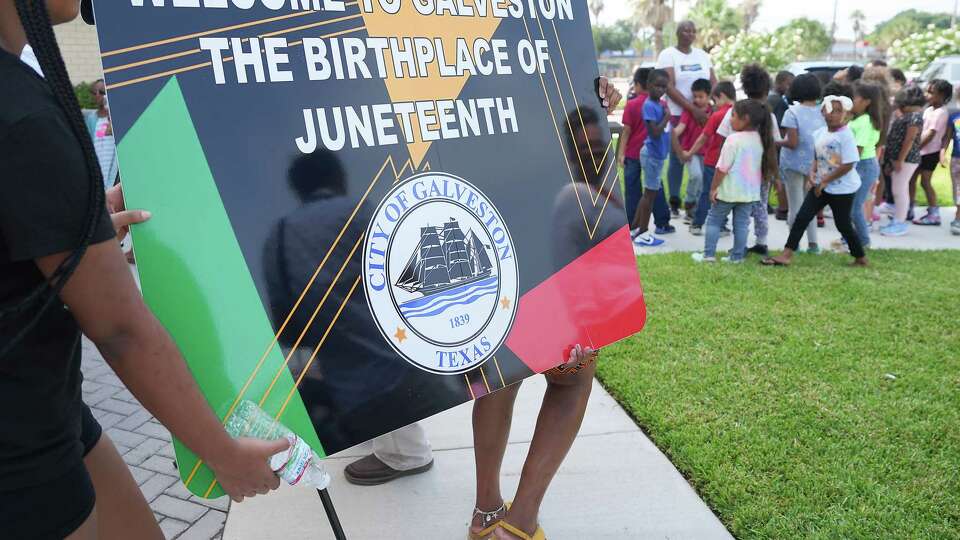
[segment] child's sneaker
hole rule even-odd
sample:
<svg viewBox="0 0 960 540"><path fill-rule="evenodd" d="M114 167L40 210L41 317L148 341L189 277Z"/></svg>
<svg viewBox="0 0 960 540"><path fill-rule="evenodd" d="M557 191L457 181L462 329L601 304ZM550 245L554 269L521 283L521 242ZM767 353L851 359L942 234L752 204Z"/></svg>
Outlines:
<svg viewBox="0 0 960 540"><path fill-rule="evenodd" d="M655 233L659 235L672 234L676 232L676 228L671 225L667 225L663 226L656 226Z"/></svg>
<svg viewBox="0 0 960 540"><path fill-rule="evenodd" d="M848 245L844 239L838 239L831 242L831 249L838 252L843 253L848 253L849 251Z"/></svg>
<svg viewBox="0 0 960 540"><path fill-rule="evenodd" d="M906 235L908 230L908 226L906 222L898 222L894 221L880 229L880 234L886 236L893 236L893 237Z"/></svg>
<svg viewBox="0 0 960 540"><path fill-rule="evenodd" d="M694 236L701 236L704 234L703 230L703 226L691 225L689 229L690 234Z"/></svg>
<svg viewBox="0 0 960 540"><path fill-rule="evenodd" d="M634 245L640 247L657 247L663 245L665 241L654 236L648 232L645 232L638 235L633 241Z"/></svg>
<svg viewBox="0 0 960 540"><path fill-rule="evenodd" d="M960 218L958 218L951 222L951 233L954 235L960 235Z"/></svg>
<svg viewBox="0 0 960 540"><path fill-rule="evenodd" d="M745 261L742 258L738 259L734 259L730 256L726 256L721 259L721 261L725 263L736 264L741 264Z"/></svg>
<svg viewBox="0 0 960 540"><path fill-rule="evenodd" d="M695 263L716 263L717 261L716 257L712 256L710 257L706 256L701 252L696 252L691 254L691 257Z"/></svg>
<svg viewBox="0 0 960 540"><path fill-rule="evenodd" d="M806 249L806 253L808 254L815 255L820 255L822 252L821 248L817 245L811 245Z"/></svg>
<svg viewBox="0 0 960 540"><path fill-rule="evenodd" d="M931 207L924 216L918 219L913 220L912 222L917 225L932 226L941 226L941 221L937 207Z"/></svg>

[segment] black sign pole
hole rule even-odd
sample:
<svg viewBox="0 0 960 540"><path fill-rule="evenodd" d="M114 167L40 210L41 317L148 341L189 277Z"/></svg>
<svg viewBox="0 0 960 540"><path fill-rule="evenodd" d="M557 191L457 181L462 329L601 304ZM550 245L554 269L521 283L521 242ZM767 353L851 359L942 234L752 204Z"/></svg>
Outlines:
<svg viewBox="0 0 960 540"><path fill-rule="evenodd" d="M318 489L317 491L322 503L332 529L335 536L336 540L347 540L334 506L327 489Z"/></svg>

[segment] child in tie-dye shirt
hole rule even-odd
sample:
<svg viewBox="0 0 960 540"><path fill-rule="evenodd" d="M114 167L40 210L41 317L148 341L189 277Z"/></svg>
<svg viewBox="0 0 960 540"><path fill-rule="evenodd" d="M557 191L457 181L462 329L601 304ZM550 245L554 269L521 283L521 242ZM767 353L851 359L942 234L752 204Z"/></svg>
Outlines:
<svg viewBox="0 0 960 540"><path fill-rule="evenodd" d="M724 262L739 263L745 259L749 228L749 222L754 205L761 200L761 192L764 182L768 182L776 176L778 169L772 122L769 109L765 103L752 100L743 100L736 103L731 116L731 126L734 131L724 142L710 191L710 198L713 203L707 218L704 252L692 255L696 262L715 262L716 247L722 227L729 214L733 212L734 247Z"/></svg>

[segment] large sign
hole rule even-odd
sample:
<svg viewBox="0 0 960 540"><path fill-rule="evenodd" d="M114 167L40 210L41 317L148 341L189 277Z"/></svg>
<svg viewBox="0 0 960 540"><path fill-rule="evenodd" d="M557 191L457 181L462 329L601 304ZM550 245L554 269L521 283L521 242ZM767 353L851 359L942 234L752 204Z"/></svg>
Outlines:
<svg viewBox="0 0 960 540"><path fill-rule="evenodd" d="M154 219L133 231L145 299L176 340L210 405L226 419L242 400L251 400L298 433L321 455L331 454L560 365L574 345L601 347L641 330L646 315L619 189L614 153L596 88L597 71L587 9L583 0L121 0L96 3L98 30L128 206L151 209ZM178 442L177 457L186 487L202 497L220 494L210 471Z"/></svg>

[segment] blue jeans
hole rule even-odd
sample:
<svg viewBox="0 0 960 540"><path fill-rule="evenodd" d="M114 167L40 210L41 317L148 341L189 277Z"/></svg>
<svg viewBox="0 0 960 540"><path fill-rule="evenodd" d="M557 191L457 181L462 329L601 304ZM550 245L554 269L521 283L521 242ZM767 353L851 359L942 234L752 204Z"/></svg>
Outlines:
<svg viewBox="0 0 960 540"><path fill-rule="evenodd" d="M638 205L643 193L642 176L642 170L640 161L636 159L626 158L624 165L624 189L625 209L629 222L632 222L635 218Z"/></svg>
<svg viewBox="0 0 960 540"><path fill-rule="evenodd" d="M751 202L739 203L731 203L718 200L709 211L706 226L704 255L708 257L714 257L721 230L729 214L733 211L733 224L734 246L729 255L732 262L744 259L746 255L746 249L749 233L749 222L755 203Z"/></svg>
<svg viewBox="0 0 960 540"><path fill-rule="evenodd" d="M683 180L684 162L671 150L669 157L669 161L667 173L667 181L669 192L669 198L672 204L679 207L681 200L681 189Z"/></svg>
<svg viewBox="0 0 960 540"><path fill-rule="evenodd" d="M703 169L702 186L703 186L698 200L692 225L701 227L705 224L711 204L709 195L716 169L712 166L704 165Z"/></svg>
<svg viewBox="0 0 960 540"><path fill-rule="evenodd" d="M653 205L652 214L656 227L664 227L670 225L670 221L672 216L669 205L667 203L663 188L661 188L658 193Z"/></svg>
<svg viewBox="0 0 960 540"><path fill-rule="evenodd" d="M686 188L686 195L684 202L689 205L695 205L699 199L703 185L703 171L704 167L702 155L694 155L687 164L688 176L688 182Z"/></svg>
<svg viewBox="0 0 960 540"><path fill-rule="evenodd" d="M859 161L856 166L856 170L861 179L861 185L855 196L852 209L851 216L854 229L862 245L867 248L870 244L870 226L864 213L864 205L870 195L871 189L878 179L880 175L880 167L877 158L870 158Z"/></svg>
<svg viewBox="0 0 960 540"><path fill-rule="evenodd" d="M627 213L629 223L633 226L633 222L636 218L637 208L644 189L641 161L626 157L624 168L625 209ZM652 211L655 227L662 227L670 224L671 214L662 189L660 189L655 199Z"/></svg>
<svg viewBox="0 0 960 540"><path fill-rule="evenodd" d="M754 220L755 234L757 238L757 243L766 246L769 229L769 225L767 209L769 200L769 194L771 186L771 182L763 181L761 187L761 200L756 203L752 211L752 216Z"/></svg>

